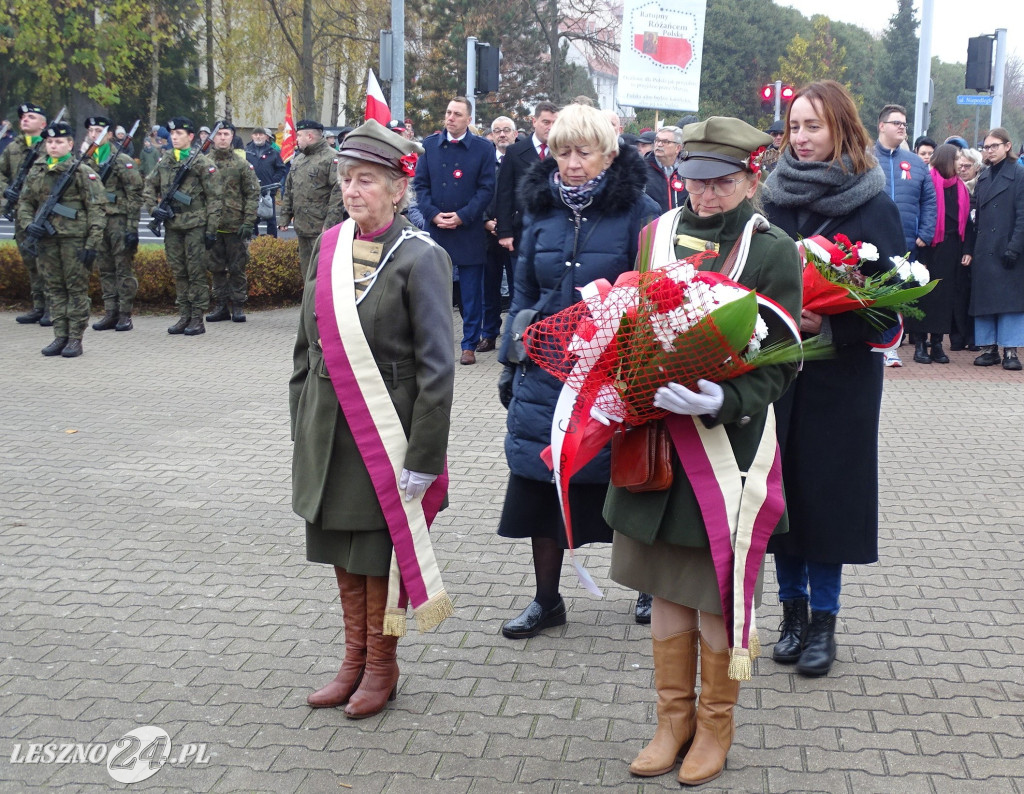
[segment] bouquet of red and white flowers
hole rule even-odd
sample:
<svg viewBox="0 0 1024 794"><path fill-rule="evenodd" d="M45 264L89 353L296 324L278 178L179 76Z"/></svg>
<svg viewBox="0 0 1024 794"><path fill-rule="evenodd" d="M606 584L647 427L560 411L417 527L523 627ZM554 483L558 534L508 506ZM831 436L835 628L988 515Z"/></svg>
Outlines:
<svg viewBox="0 0 1024 794"><path fill-rule="evenodd" d="M893 257L891 268L869 275L863 273L862 262L877 262L879 255L876 246L863 242L854 243L845 235L837 234L832 242L821 235L801 240L798 244L804 257L803 282L803 308L818 314L833 315L853 310L879 331L893 326L892 312L918 318L924 315L915 305L916 301L936 287L937 280L929 281L929 272L920 262L910 262L904 257Z"/></svg>

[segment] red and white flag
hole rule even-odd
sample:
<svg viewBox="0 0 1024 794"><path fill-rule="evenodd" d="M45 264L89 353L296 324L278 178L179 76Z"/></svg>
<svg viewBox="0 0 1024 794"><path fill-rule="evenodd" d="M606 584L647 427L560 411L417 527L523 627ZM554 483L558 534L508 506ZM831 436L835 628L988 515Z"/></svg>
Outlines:
<svg viewBox="0 0 1024 794"><path fill-rule="evenodd" d="M365 114L365 120L375 119L381 124L386 126L391 119L391 114L383 93L374 72L370 68L369 72Z"/></svg>
<svg viewBox="0 0 1024 794"><path fill-rule="evenodd" d="M293 114L291 93L287 95L284 126L284 130L281 143L281 157L283 162L287 162L294 156L297 144L296 132Z"/></svg>

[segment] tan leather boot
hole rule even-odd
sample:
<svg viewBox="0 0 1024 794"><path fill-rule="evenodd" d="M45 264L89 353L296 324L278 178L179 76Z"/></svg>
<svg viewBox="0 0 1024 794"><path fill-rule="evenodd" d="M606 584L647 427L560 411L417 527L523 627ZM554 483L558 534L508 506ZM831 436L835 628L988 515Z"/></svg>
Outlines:
<svg viewBox="0 0 1024 794"><path fill-rule="evenodd" d="M733 710L739 695L739 681L729 679L728 672L730 657L729 650L713 651L701 637L699 642L701 663L700 668L701 688L697 709L697 724L693 742L685 757L677 779L684 785L696 786L717 778L725 768L727 754L731 746L734 733Z"/></svg>
<svg viewBox="0 0 1024 794"><path fill-rule="evenodd" d="M395 699L399 674L397 659L397 637L384 636L383 629L389 578L366 576L366 639L367 651L365 671L361 682L345 708L346 716L352 719L361 719L377 714L386 706L387 702Z"/></svg>
<svg viewBox="0 0 1024 794"><path fill-rule="evenodd" d="M695 687L697 663L697 629L669 636L662 640L653 637L654 679L658 696L657 707L658 724L653 739L638 755L628 769L633 775L647 777L662 775L671 771L693 738L696 724L696 696Z"/></svg>
<svg viewBox="0 0 1024 794"><path fill-rule="evenodd" d="M307 703L314 708L330 708L346 704L357 688L362 678L366 661L366 576L351 574L339 567L335 567L342 607L345 630L345 656L337 677L324 687L308 696Z"/></svg>

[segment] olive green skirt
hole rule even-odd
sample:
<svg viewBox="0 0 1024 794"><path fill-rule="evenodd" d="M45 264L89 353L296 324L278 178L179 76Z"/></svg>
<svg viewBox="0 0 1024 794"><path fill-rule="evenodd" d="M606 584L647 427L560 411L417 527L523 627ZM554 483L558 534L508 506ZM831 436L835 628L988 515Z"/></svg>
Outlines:
<svg viewBox="0 0 1024 794"><path fill-rule="evenodd" d="M716 575L710 549L685 547L657 540L650 546L615 531L613 542L610 575L613 580L629 589L647 593L706 613L721 615L722 610ZM764 567L762 562L755 586L755 606L760 606L761 600Z"/></svg>
<svg viewBox="0 0 1024 794"><path fill-rule="evenodd" d="M389 533L383 530L359 531L325 530L317 524L306 522L306 543L307 559L312 562L334 565L354 574L373 576L388 576L393 546Z"/></svg>

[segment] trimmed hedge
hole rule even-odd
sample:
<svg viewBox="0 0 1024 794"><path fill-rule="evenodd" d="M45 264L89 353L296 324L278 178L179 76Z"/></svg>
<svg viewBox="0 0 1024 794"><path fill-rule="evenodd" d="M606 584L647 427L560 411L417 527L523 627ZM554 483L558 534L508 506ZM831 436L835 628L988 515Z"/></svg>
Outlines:
<svg viewBox="0 0 1024 794"><path fill-rule="evenodd" d="M283 240L264 235L250 242L247 275L249 283L250 306L275 306L298 302L302 298L303 284L299 268L298 243L295 239ZM147 244L140 247L134 258L134 270L140 286L135 302L140 308L173 309L175 297L175 287L162 244ZM29 279L16 244L12 241L0 242L0 303L8 305L28 305L30 300ZM90 280L90 297L94 306L103 306L98 273L94 267Z"/></svg>

